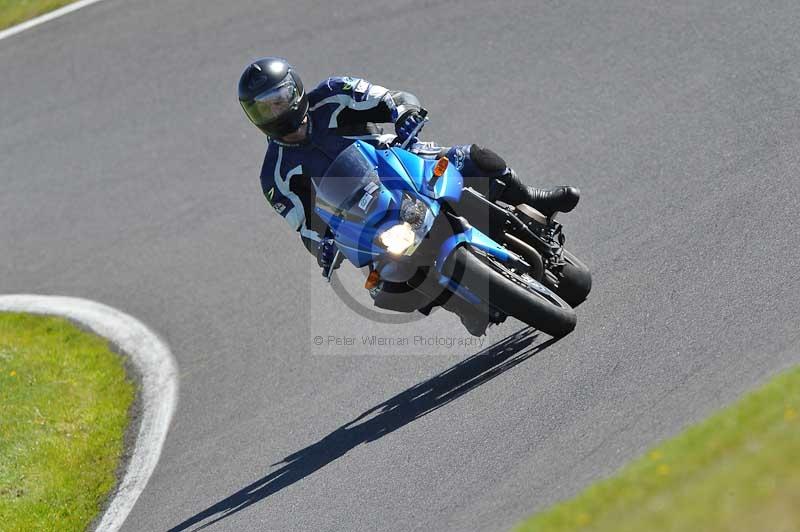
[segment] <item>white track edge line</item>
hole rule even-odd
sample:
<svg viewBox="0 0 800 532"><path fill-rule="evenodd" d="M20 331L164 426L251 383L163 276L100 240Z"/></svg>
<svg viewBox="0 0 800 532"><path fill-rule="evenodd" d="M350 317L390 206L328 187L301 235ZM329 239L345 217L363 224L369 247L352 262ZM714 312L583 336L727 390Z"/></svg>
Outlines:
<svg viewBox="0 0 800 532"><path fill-rule="evenodd" d="M141 420L132 455L114 496L96 528L103 531L117 531L121 527L146 485L157 464L177 402L178 392L178 378L177 365L167 345L156 334L135 318L111 307L85 299L57 296L25 295L0 295L0 311L10 311L63 316L84 325L97 334L108 339L127 355L140 373L141 379L140 395L142 407Z"/></svg>
<svg viewBox="0 0 800 532"><path fill-rule="evenodd" d="M67 5L16 25L1 31L0 32L0 40L7 38L39 25L65 15L82 8L101 1L102 0L81 0Z"/></svg>

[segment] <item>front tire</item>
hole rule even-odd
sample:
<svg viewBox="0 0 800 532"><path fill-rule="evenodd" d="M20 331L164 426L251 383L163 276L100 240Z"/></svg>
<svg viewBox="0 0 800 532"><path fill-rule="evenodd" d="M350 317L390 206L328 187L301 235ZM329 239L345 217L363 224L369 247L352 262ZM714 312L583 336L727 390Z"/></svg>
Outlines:
<svg viewBox="0 0 800 532"><path fill-rule="evenodd" d="M528 276L513 272L492 257L463 246L455 250L444 266L444 273L469 290L483 301L507 315L512 316L537 329L553 337L560 338L570 333L576 327L577 317L573 309L562 299L537 281Z"/></svg>

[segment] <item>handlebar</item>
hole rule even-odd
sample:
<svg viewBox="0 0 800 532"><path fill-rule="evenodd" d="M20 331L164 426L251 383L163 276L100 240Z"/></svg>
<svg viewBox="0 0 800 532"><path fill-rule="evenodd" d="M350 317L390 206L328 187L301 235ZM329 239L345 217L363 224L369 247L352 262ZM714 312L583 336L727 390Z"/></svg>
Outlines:
<svg viewBox="0 0 800 532"><path fill-rule="evenodd" d="M415 138L422 129L429 119L427 117L428 112L424 109L420 109L419 114L422 120L412 131L403 143L399 146L401 149L405 149L411 141L411 140Z"/></svg>

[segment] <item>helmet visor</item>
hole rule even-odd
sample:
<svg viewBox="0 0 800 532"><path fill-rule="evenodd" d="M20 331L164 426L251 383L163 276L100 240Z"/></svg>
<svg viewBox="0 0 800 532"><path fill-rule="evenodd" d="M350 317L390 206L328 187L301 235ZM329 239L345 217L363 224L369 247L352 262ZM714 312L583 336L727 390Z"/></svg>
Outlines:
<svg viewBox="0 0 800 532"><path fill-rule="evenodd" d="M282 85L270 89L258 95L250 101L246 102L241 102L246 112L256 125L267 125L271 122L279 121L300 99L301 94L299 94L296 85L290 80Z"/></svg>

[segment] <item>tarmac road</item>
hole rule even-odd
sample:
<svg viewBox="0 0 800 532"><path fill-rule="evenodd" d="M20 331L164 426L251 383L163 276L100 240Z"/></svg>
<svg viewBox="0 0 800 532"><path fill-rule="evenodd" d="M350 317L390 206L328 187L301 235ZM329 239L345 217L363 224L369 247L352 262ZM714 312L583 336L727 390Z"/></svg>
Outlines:
<svg viewBox="0 0 800 532"><path fill-rule="evenodd" d="M186 530L214 521L211 530L501 530L611 472L645 449L729 401L799 358L800 236L797 226L800 160L800 6L794 1L563 2L389 1L331 3L186 0L108 0L0 42L0 292L58 294L91 298L124 310L158 330L170 344L182 370L180 403L158 467L125 525L127 531ZM441 143L478 142L497 148L529 183L579 185L584 195L578 210L563 217L570 247L593 268L595 287L573 334L555 343L509 320L478 345L466 345L458 321L441 313L405 326L371 322L346 309L323 281L297 238L266 205L257 181L265 140L243 117L236 100L236 81L247 60L269 53L293 60L309 85L332 74L350 74L420 95L433 120L424 135ZM363 345L362 335L394 341L395 345ZM342 269L344 286L357 286L357 273Z"/></svg>

